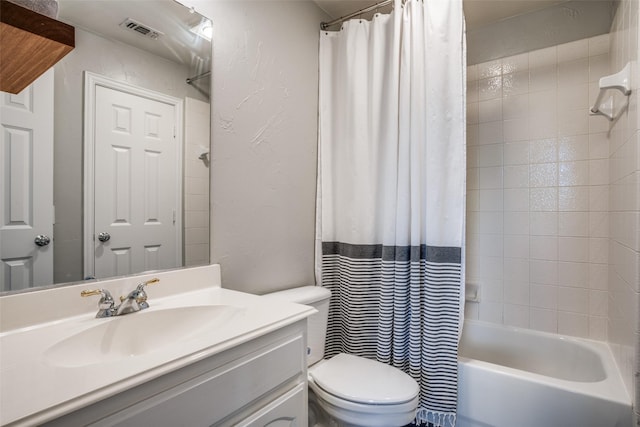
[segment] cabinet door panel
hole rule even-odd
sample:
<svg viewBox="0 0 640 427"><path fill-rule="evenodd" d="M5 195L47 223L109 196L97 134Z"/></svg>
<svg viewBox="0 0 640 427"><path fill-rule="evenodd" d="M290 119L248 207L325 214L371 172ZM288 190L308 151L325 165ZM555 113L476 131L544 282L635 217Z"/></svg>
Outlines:
<svg viewBox="0 0 640 427"><path fill-rule="evenodd" d="M306 414L306 396L304 384L299 385L252 415L242 422L238 423L236 427L303 427L307 425Z"/></svg>
<svg viewBox="0 0 640 427"><path fill-rule="evenodd" d="M304 351L304 336L298 336L273 348L260 351L175 387L96 423L92 426L144 427L149 426L188 426L193 427L214 425L234 412L271 391L273 388L302 373L304 360L300 356Z"/></svg>

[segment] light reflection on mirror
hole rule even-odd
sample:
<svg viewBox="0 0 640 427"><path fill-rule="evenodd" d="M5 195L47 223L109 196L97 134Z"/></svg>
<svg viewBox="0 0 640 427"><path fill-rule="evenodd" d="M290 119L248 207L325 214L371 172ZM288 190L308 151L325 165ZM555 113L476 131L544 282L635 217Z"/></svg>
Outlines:
<svg viewBox="0 0 640 427"><path fill-rule="evenodd" d="M3 270L0 276L0 291L18 291L35 287L81 281L95 276L95 272L86 270L84 263L86 247L83 243L84 224L83 199L83 148L84 75L86 71L131 85L164 94L184 101L184 129L179 129L183 136L182 169L182 203L177 208L182 219L180 246L183 266L201 265L209 263L209 171L208 154L210 146L209 102L211 55L211 40L192 32L193 27L211 27L211 21L172 0L59 0L59 20L74 26L76 30L76 48L54 67L54 108L53 195L55 218L50 249L53 254L53 267L48 280L30 283L28 279L12 280L3 259ZM120 268L121 274L135 274L143 271ZM144 36L145 29L156 31L157 37ZM160 265L157 269L172 268L177 265ZM131 21L141 26L132 30L127 28L132 26ZM12 242L2 242L3 247Z"/></svg>

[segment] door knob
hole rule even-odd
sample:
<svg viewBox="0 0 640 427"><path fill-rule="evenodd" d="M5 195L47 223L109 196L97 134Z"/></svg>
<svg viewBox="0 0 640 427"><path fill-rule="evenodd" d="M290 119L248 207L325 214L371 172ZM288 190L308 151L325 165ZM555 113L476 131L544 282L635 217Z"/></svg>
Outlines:
<svg viewBox="0 0 640 427"><path fill-rule="evenodd" d="M98 240L101 242L106 242L110 240L110 234L106 232L102 232L98 234Z"/></svg>
<svg viewBox="0 0 640 427"><path fill-rule="evenodd" d="M49 237L45 235L37 235L34 241L34 242L37 246L41 247L49 245L50 241L51 241Z"/></svg>

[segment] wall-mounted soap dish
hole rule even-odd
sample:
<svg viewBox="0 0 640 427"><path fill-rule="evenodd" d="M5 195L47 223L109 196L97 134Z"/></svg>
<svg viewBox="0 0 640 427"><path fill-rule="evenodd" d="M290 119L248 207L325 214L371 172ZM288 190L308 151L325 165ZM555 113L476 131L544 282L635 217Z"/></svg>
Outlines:
<svg viewBox="0 0 640 427"><path fill-rule="evenodd" d="M593 107L590 110L591 114L596 115L601 115L606 117L611 121L617 118L623 109L620 109L615 115L613 111L613 101L610 97L609 101L603 102L602 100L606 92L610 89L614 89L618 90L624 95L628 97L631 93L631 84L630 79L631 67L631 63L627 63L625 67L620 71L618 73L600 78L599 83L600 90Z"/></svg>

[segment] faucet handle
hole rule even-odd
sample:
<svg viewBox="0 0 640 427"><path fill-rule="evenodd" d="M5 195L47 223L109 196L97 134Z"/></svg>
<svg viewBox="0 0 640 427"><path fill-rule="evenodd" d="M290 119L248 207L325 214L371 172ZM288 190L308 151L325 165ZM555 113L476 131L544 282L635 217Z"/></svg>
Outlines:
<svg viewBox="0 0 640 427"><path fill-rule="evenodd" d="M90 296L101 295L98 305L99 311L96 317L109 317L114 309L115 305L113 298L109 291L105 289L97 289L93 290L85 290L81 291L81 297L86 297Z"/></svg>
<svg viewBox="0 0 640 427"><path fill-rule="evenodd" d="M137 290L136 301L140 304L146 304L147 296L147 295L144 289L145 286L154 284L159 282L161 280L157 278L153 278L138 285L136 289Z"/></svg>
<svg viewBox="0 0 640 427"><path fill-rule="evenodd" d="M159 282L161 280L157 278L153 278L138 285L139 287L141 286L143 287L147 285L151 285Z"/></svg>
<svg viewBox="0 0 640 427"><path fill-rule="evenodd" d="M123 302L128 299L134 299L137 303L141 304L145 303L147 299L147 295L144 289L145 286L154 284L160 281L157 277L152 279L148 280L137 285L136 289L127 296L120 296L120 301Z"/></svg>
<svg viewBox="0 0 640 427"><path fill-rule="evenodd" d="M99 308L108 308L113 305L114 301L109 291L104 289L96 289L94 290L85 290L81 291L81 297L86 297L90 296L101 295L101 299L100 299L99 303L101 307ZM108 304L108 307L102 307L103 304Z"/></svg>

